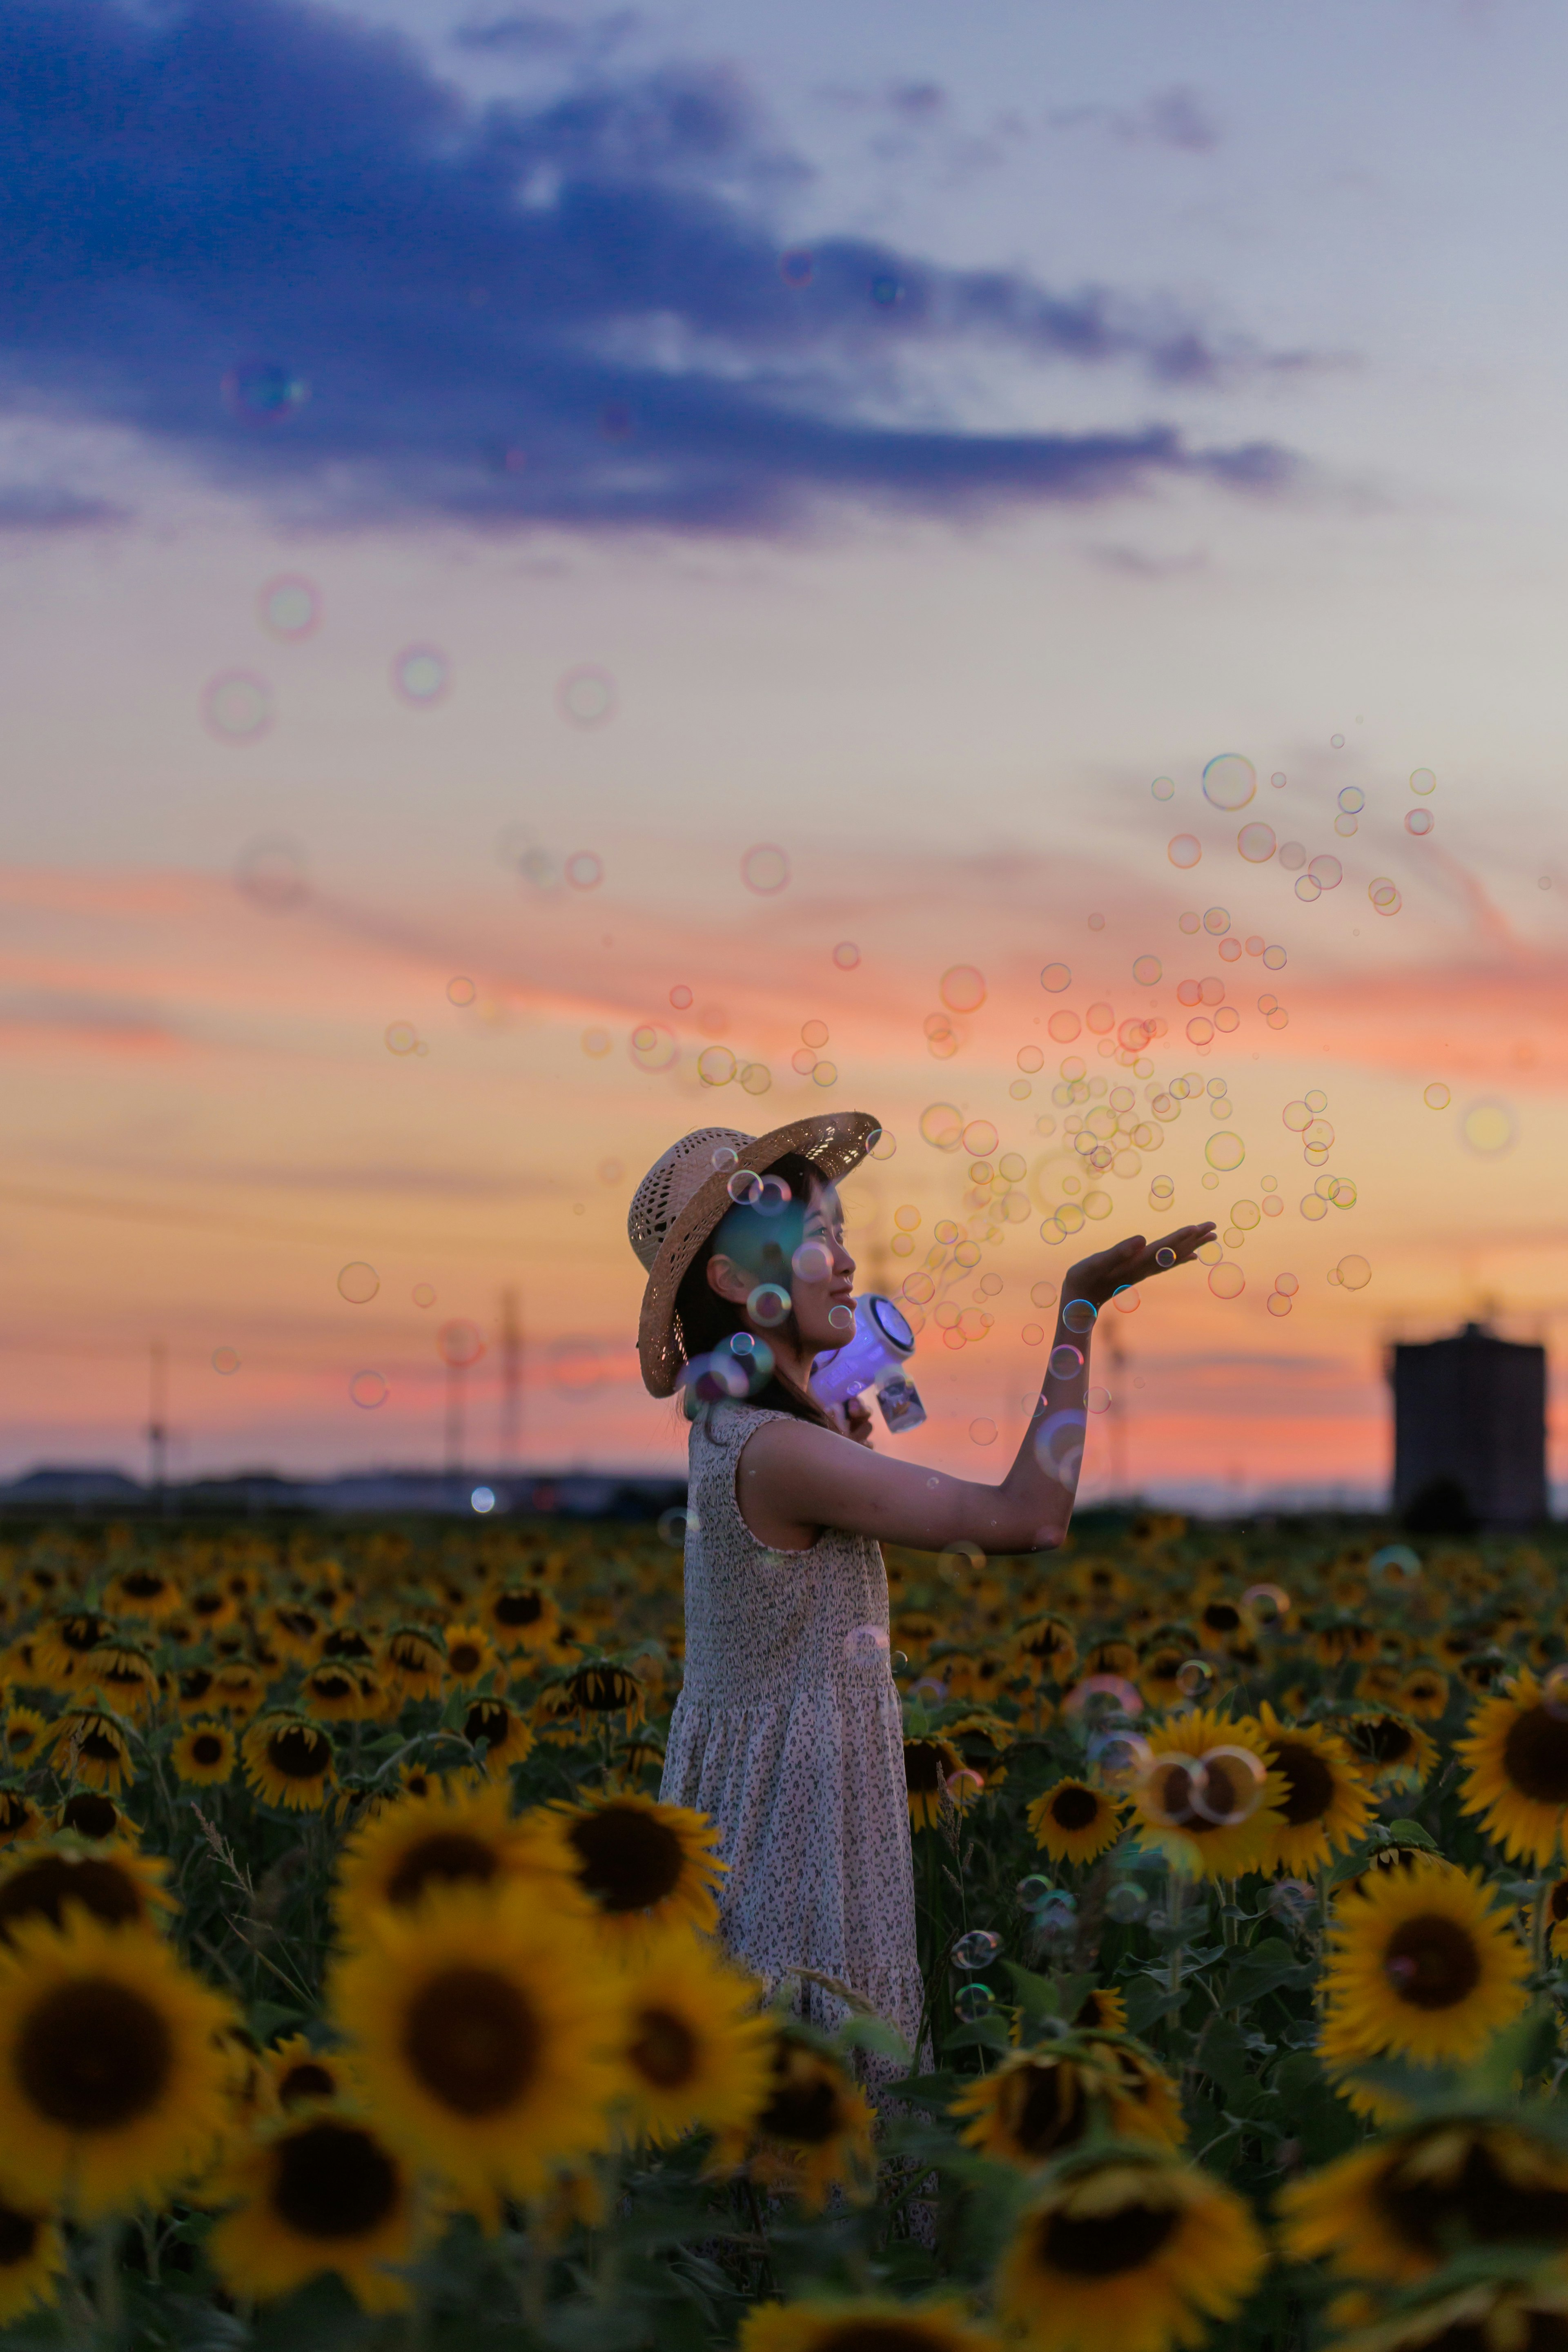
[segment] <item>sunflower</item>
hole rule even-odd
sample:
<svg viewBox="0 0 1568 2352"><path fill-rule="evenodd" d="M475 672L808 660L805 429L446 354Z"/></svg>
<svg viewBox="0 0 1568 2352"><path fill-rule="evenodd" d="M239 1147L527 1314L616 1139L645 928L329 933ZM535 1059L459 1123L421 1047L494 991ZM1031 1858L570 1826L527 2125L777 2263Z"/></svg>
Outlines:
<svg viewBox="0 0 1568 2352"><path fill-rule="evenodd" d="M497 1665L497 1654L484 1628L476 1623L454 1623L445 1629L447 1671L448 1679L462 1688L474 1688Z"/></svg>
<svg viewBox="0 0 1568 2352"><path fill-rule="evenodd" d="M139 1648L117 1643L107 1643L97 1645L81 1665L75 1679L78 1685L93 1692L112 1712L134 1721L141 1721L153 1712L158 1698L158 1674L149 1655Z"/></svg>
<svg viewBox="0 0 1568 2352"><path fill-rule="evenodd" d="M1071 1678L1078 1654L1075 1633L1068 1622L1060 1616L1046 1615L1026 1620L1015 1636L1013 1649L1017 1666L1034 1681L1047 1681L1065 1685ZM931 1638L936 1639L942 1627L936 1626Z"/></svg>
<svg viewBox="0 0 1568 2352"><path fill-rule="evenodd" d="M1411 1871L1388 1874L1356 1904L1337 1908L1323 1989L1330 2021L1369 2053L1390 2050L1420 2064L1468 2063L1522 2008L1529 1956L1484 1887L1479 1874L1417 1864Z"/></svg>
<svg viewBox="0 0 1568 2352"><path fill-rule="evenodd" d="M50 1759L60 1777L76 1779L93 1790L117 1796L133 1779L129 1741L110 1716L90 1708L68 1711L56 1720L49 1745Z"/></svg>
<svg viewBox="0 0 1568 2352"><path fill-rule="evenodd" d="M1390 1707L1349 1711L1342 1718L1342 1729L1368 1780L1379 1790L1415 1794L1425 1785L1437 1761L1437 1749L1429 1736L1416 1724Z"/></svg>
<svg viewBox="0 0 1568 2352"><path fill-rule="evenodd" d="M155 1567L145 1563L121 1570L110 1579L105 1592L105 1604L118 1615L158 1621L174 1612L181 1604L181 1591L174 1580Z"/></svg>
<svg viewBox="0 0 1568 2352"><path fill-rule="evenodd" d="M253 1664L241 1659L219 1666L215 1677L212 1695L214 1704L239 1723L248 1722L259 1710L265 1700L267 1685L264 1677Z"/></svg>
<svg viewBox="0 0 1568 2352"><path fill-rule="evenodd" d="M486 1742L482 1758L484 1769L497 1765L507 1767L526 1758L534 1747L534 1733L521 1711L501 1698L475 1696L468 1703L461 1727L463 1737L477 1747L480 1741Z"/></svg>
<svg viewBox="0 0 1568 2352"><path fill-rule="evenodd" d="M1115 2110L1119 2129L1124 2137L1152 2140L1173 2149L1183 2145L1188 2134L1176 2083L1141 2045L1129 2038L1113 2042L1092 2042L1089 2054L1116 2080Z"/></svg>
<svg viewBox="0 0 1568 2352"><path fill-rule="evenodd" d="M1086 2032L1121 2032L1126 2030L1126 2007L1124 1995L1118 1990L1096 1986L1087 1993L1073 2021L1076 2029Z"/></svg>
<svg viewBox="0 0 1568 2352"><path fill-rule="evenodd" d="M1406 1675L1396 1702L1405 1715L1418 1721L1440 1720L1447 1707L1449 1690L1448 1678L1433 1666L1418 1666Z"/></svg>
<svg viewBox="0 0 1568 2352"><path fill-rule="evenodd" d="M1279 1801L1282 1821L1273 1838L1263 1867L1308 1877L1328 1865L1333 1855L1355 1843L1363 1834L1373 1808L1349 1749L1334 1733L1318 1725L1286 1726L1265 1701L1259 1710L1259 1721L1268 1740L1268 1761L1285 1781L1285 1793Z"/></svg>
<svg viewBox="0 0 1568 2352"><path fill-rule="evenodd" d="M196 1787L224 1784L231 1778L236 1759L236 1736L226 1726L207 1722L197 1722L188 1727L173 1743L170 1758L179 1780Z"/></svg>
<svg viewBox="0 0 1568 2352"><path fill-rule="evenodd" d="M5 1716L3 1742L5 1759L12 1766L26 1766L34 1761L47 1736L49 1727L45 1717L34 1709L24 1706L12 1706Z"/></svg>
<svg viewBox="0 0 1568 2352"><path fill-rule="evenodd" d="M321 1664L306 1674L300 1686L300 1704L314 1717L329 1721L357 1722L372 1710L367 1710L360 1679L353 1670L337 1664Z"/></svg>
<svg viewBox="0 0 1568 2352"><path fill-rule="evenodd" d="M97 1790L76 1790L58 1809L54 1826L96 1843L113 1837L133 1844L140 1840L140 1826L113 1802L112 1799Z"/></svg>
<svg viewBox="0 0 1568 2352"><path fill-rule="evenodd" d="M1283 1820L1284 1776L1268 1766L1268 1737L1256 1720L1202 1711L1170 1718L1157 1728L1158 1750L1130 1788L1140 1843L1163 1851L1172 1868L1190 1876L1233 1877L1259 1865ZM1235 1753L1239 1748L1258 1760L1249 1769Z"/></svg>
<svg viewBox="0 0 1568 2352"><path fill-rule="evenodd" d="M214 2037L231 2017L227 2004L185 1971L162 1938L134 1927L107 1928L71 1905L58 1931L38 1919L19 1924L0 1958L0 2163L11 2192L58 2202L69 2193L77 2217L88 2221L142 2200L154 2203L186 2177L222 2130L222 2063Z"/></svg>
<svg viewBox="0 0 1568 2352"><path fill-rule="evenodd" d="M1013 1727L984 1707L969 1713L944 1726L944 1736L959 1747L964 1767L979 1774L986 1790L994 1790L1007 1779L1007 1769L1000 1759L1014 1738Z"/></svg>
<svg viewBox="0 0 1568 2352"><path fill-rule="evenodd" d="M23 1790L13 1789L0 1789L0 1852L11 1845L19 1838L32 1833L37 1827L40 1817L37 1807Z"/></svg>
<svg viewBox="0 0 1568 2352"><path fill-rule="evenodd" d="M1239 2310L1268 2264L1267 2249L1245 2203L1232 2192L1192 2168L1151 2157L1107 2157L1071 2167L1026 2208L996 2275L997 2297L1005 2325L1034 2352L1163 2352L1173 2344L1196 2344L1211 2322L1227 2320Z"/></svg>
<svg viewBox="0 0 1568 2352"><path fill-rule="evenodd" d="M1548 1706L1537 1677L1526 1669L1500 1693L1483 1701L1475 1712L1468 1735L1456 1743L1456 1752L1469 1767L1462 1792L1462 1811L1481 1815L1483 1828L1510 1856L1548 1865L1560 1853L1564 1808L1568 1806L1568 1715Z"/></svg>
<svg viewBox="0 0 1568 2352"><path fill-rule="evenodd" d="M658 1937L629 1975L625 1987L626 2019L618 2054L630 2090L629 2116L638 2133L655 2142L671 2141L693 2126L714 2131L744 2126L754 2119L769 2096L773 2038L768 2019L756 2011L760 1986L725 1963L682 1928Z"/></svg>
<svg viewBox="0 0 1568 2352"><path fill-rule="evenodd" d="M163 1925L160 1915L174 1906L163 1885L168 1865L163 1859L142 1855L128 1846L105 1844L89 1849L70 1838L10 1848L0 1874L0 1944L13 1944L21 1923L40 1918L57 1929L64 1925L68 1906L75 1905L106 1927Z"/></svg>
<svg viewBox="0 0 1568 2352"><path fill-rule="evenodd" d="M233 2295L267 2300L286 2294L324 2273L334 2271L365 2310L383 2313L407 2307L411 2291L395 2271L414 2259L421 2235L416 2194L403 2160L369 2124L348 2113L331 2114L316 2109L267 2129L225 2169L220 2191L242 2201L216 2225L207 2244L218 2278Z"/></svg>
<svg viewBox="0 0 1568 2352"><path fill-rule="evenodd" d="M458 1886L433 1891L416 1911L378 1910L362 1922L354 1948L334 1970L330 2000L336 2027L353 2045L355 2069L389 2137L411 2164L435 2172L482 2204L496 2193L525 2198L539 2192L553 2166L605 2145L605 2108L623 2079L611 2055L619 2009L617 1989L585 1930L570 1918L552 1915L526 1885L501 1892Z"/></svg>
<svg viewBox="0 0 1568 2352"><path fill-rule="evenodd" d="M216 1697L216 1668L205 1663L182 1669L176 1676L174 1685L175 1705L181 1716L187 1718L212 1713L217 1703Z"/></svg>
<svg viewBox="0 0 1568 2352"><path fill-rule="evenodd" d="M258 2042L242 2022L235 2019L222 2027L213 2039L222 2060L224 2097L228 2122L235 2132L247 2136L260 2118L273 2111L274 2103L272 2076Z"/></svg>
<svg viewBox="0 0 1568 2352"><path fill-rule="evenodd" d="M753 2306L742 2321L737 2352L998 2352L999 2338L969 2319L960 2303L911 2304L887 2297L869 2297L860 2300L810 2300Z"/></svg>
<svg viewBox="0 0 1568 2352"><path fill-rule="evenodd" d="M315 2050L303 2035L296 2034L264 2053L273 2097L279 2111L289 2112L307 2104L337 2101L347 2096L351 2087L350 2071L341 2054Z"/></svg>
<svg viewBox="0 0 1568 2352"><path fill-rule="evenodd" d="M559 1801L545 1810L560 1821L572 1853L578 1882L593 1904L602 1928L619 1938L684 1923L702 1933L713 1933L718 1922L717 1887L727 1866L712 1851L723 1832L705 1813L653 1800L634 1790L605 1795L584 1791L577 1805Z"/></svg>
<svg viewBox="0 0 1568 2352"><path fill-rule="evenodd" d="M65 2241L54 2216L28 2204L15 2204L0 2199L0 2326L5 2325L35 2306L53 2303L68 2268Z"/></svg>
<svg viewBox="0 0 1568 2352"><path fill-rule="evenodd" d="M1116 1801L1084 1780L1066 1777L1053 1785L1029 1805L1025 1817L1038 1846L1057 1862L1088 1863L1115 1845L1123 1829L1123 1809Z"/></svg>
<svg viewBox="0 0 1568 2352"><path fill-rule="evenodd" d="M716 2173L743 2168L752 2179L772 2191L796 2194L808 2210L819 2210L836 2186L856 2201L866 2201L874 2183L874 2113L866 2097L836 2058L775 2018L770 2021L771 2040L763 2102L747 2128L733 2129L719 2135L710 2168Z"/></svg>
<svg viewBox="0 0 1568 2352"><path fill-rule="evenodd" d="M1552 1882L1545 1893L1545 1921L1549 1949L1553 1957L1561 1958L1568 1952L1568 1876L1559 1876Z"/></svg>
<svg viewBox="0 0 1568 2352"><path fill-rule="evenodd" d="M941 1818L949 1777L963 1769L963 1757L952 1741L941 1737L904 1738L903 1749L907 1799L911 1825L915 1829L935 1827Z"/></svg>
<svg viewBox="0 0 1568 2352"><path fill-rule="evenodd" d="M1521 2121L1458 2117L1417 2123L1350 2152L1281 2190L1279 2201L1284 2243L1291 2258L1305 2262L1326 2254L1338 2273L1397 2284L1419 2282L1469 2248L1506 2245L1568 2249L1568 2158L1555 2142Z"/></svg>
<svg viewBox="0 0 1568 2352"><path fill-rule="evenodd" d="M70 1688L89 1652L101 1643L110 1640L116 1630L112 1620L91 1610L70 1612L43 1622L32 1635L30 1669L32 1680L45 1686L63 1690Z"/></svg>
<svg viewBox="0 0 1568 2352"><path fill-rule="evenodd" d="M644 1719L645 1697L643 1686L637 1676L626 1668L606 1663L581 1665L567 1677L563 1686L572 1713L584 1719L617 1714L623 1715L627 1733Z"/></svg>
<svg viewBox="0 0 1568 2352"><path fill-rule="evenodd" d="M327 1732L302 1717L287 1711L263 1715L245 1732L241 1748L247 1780L253 1790L268 1804L289 1811L321 1810L335 1780L333 1750Z"/></svg>
<svg viewBox="0 0 1568 2352"><path fill-rule="evenodd" d="M523 1651L539 1657L552 1654L560 1633L560 1617L551 1595L534 1587L506 1587L493 1593L480 1605L479 1615L496 1647L510 1658Z"/></svg>
<svg viewBox="0 0 1568 2352"><path fill-rule="evenodd" d="M966 2084L951 2104L950 2113L966 2120L960 2139L994 2160L1028 2168L1045 2165L1079 2145L1097 2122L1118 2137L1169 2142L1163 2117L1155 2128L1146 2105L1130 2096L1128 2084L1109 2044L1088 2050L1076 2041L1070 2051L1051 2046L1010 2053L994 2070Z"/></svg>
<svg viewBox="0 0 1568 2352"><path fill-rule="evenodd" d="M1402 2308L1399 2315L1350 2336L1335 2335L1339 2352L1553 2352L1568 2342L1568 2284L1548 2268L1518 2284L1505 2280L1488 2281Z"/></svg>
<svg viewBox="0 0 1568 2352"><path fill-rule="evenodd" d="M367 1633L352 1624L338 1624L326 1633L321 1643L321 1660L355 1667L368 1667L373 1664L375 1653L374 1643Z"/></svg>
<svg viewBox="0 0 1568 2352"><path fill-rule="evenodd" d="M400 1623L385 1637L381 1649L380 1666L388 1685L403 1699L423 1699L439 1695L447 1664L439 1638L417 1626Z"/></svg>
<svg viewBox="0 0 1568 2352"><path fill-rule="evenodd" d="M578 1881L576 1858L555 1815L540 1811L516 1819L510 1814L505 1788L483 1781L475 1788L449 1791L437 1785L423 1797L404 1797L379 1809L374 1818L357 1829L343 1849L334 1906L340 1935L352 1943L359 1923L375 1906L411 1909L431 1890L462 1885L486 1890L527 1880L553 1911L592 1916Z"/></svg>
<svg viewBox="0 0 1568 2352"><path fill-rule="evenodd" d="M275 1643L281 1655L291 1663L308 1666L316 1662L321 1640L329 1627L325 1615L296 1601L272 1604L260 1612L256 1622L259 1633Z"/></svg>

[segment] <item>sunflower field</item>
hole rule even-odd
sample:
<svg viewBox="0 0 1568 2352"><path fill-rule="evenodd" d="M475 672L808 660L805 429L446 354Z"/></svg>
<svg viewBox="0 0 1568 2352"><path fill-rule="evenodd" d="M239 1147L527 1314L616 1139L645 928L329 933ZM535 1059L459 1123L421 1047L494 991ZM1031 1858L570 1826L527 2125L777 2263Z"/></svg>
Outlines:
<svg viewBox="0 0 1568 2352"><path fill-rule="evenodd" d="M891 1555L889 1668L901 1689L926 2008L913 2053L847 1988L815 1974L763 1989L712 1941L724 1861L711 1823L657 1799L663 1730L681 1678L680 1530L546 1525L35 1526L4 1538L4 1769L0 1773L0 2336L7 2345L115 2347L554 2347L554 2352L1163 2352L1166 2347L1536 2352L1568 2347L1568 2119L1559 2100L1568 1953L1568 1584L1562 1558L1528 1543L1405 1545L1338 1523L1219 1535L1148 1514L1041 1559Z"/></svg>

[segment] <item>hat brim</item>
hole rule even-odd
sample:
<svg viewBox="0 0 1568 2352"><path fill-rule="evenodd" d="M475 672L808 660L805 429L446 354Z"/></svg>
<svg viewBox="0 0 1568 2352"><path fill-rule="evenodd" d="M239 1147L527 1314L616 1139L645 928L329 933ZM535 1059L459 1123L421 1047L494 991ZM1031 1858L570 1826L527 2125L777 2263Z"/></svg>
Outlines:
<svg viewBox="0 0 1568 2352"><path fill-rule="evenodd" d="M883 1129L870 1114L856 1111L824 1113L775 1129L737 1152L735 1168L717 1171L698 1191L665 1237L648 1276L639 1319L638 1353L645 1386L656 1398L674 1394L686 1359L675 1333L676 1299L681 1281L702 1245L733 1203L727 1187L737 1168L763 1175L782 1159L795 1152L809 1160L826 1182L836 1182L859 1164Z"/></svg>

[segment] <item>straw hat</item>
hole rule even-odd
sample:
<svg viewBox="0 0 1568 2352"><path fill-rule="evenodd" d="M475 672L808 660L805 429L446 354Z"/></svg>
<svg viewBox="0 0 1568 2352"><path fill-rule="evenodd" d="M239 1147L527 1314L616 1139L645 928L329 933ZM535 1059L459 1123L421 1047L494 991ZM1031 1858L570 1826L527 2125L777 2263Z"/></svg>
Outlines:
<svg viewBox="0 0 1568 2352"><path fill-rule="evenodd" d="M860 1162L881 1132L879 1122L864 1112L834 1112L800 1119L757 1139L724 1127L696 1129L670 1147L650 1169L634 1194L628 1217L628 1236L648 1276L639 1322L639 1358L646 1387L658 1398L673 1394L685 1360L674 1327L676 1297L681 1280L702 1245L733 1203L728 1183L738 1169L764 1174L785 1156L797 1152L811 1160L826 1182L835 1182Z"/></svg>

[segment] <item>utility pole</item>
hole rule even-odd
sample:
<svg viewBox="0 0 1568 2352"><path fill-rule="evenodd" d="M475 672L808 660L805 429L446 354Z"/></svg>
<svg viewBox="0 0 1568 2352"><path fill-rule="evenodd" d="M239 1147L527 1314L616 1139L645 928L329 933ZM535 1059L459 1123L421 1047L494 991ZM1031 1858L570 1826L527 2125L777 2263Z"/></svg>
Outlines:
<svg viewBox="0 0 1568 2352"><path fill-rule="evenodd" d="M505 1472L517 1468L521 1423L521 1330L516 1289L509 1287L500 1293L501 1385L500 1425L500 1467Z"/></svg>
<svg viewBox="0 0 1568 2352"><path fill-rule="evenodd" d="M149 1409L146 1433L149 1450L149 1475L151 1487L161 1507L163 1501L166 1483L167 1444L167 1369L165 1342L155 1340L151 1343L149 1374Z"/></svg>

